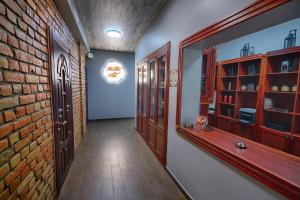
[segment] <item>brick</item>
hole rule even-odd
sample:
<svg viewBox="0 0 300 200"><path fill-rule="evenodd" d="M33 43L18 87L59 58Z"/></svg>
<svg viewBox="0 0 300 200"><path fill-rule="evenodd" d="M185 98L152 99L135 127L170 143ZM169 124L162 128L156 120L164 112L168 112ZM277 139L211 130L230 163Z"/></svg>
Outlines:
<svg viewBox="0 0 300 200"><path fill-rule="evenodd" d="M20 63L20 70L25 73L29 73L28 72L29 69L28 64L24 63Z"/></svg>
<svg viewBox="0 0 300 200"><path fill-rule="evenodd" d="M2 179L7 173L8 175L8 173L10 170L9 166L7 163L3 165L0 167L0 179Z"/></svg>
<svg viewBox="0 0 300 200"><path fill-rule="evenodd" d="M17 17L16 16L13 12L8 9L6 10L7 14L7 17L12 23L17 24Z"/></svg>
<svg viewBox="0 0 300 200"><path fill-rule="evenodd" d="M15 94L20 94L22 91L22 86L17 84L15 84L14 83L13 88Z"/></svg>
<svg viewBox="0 0 300 200"><path fill-rule="evenodd" d="M26 52L19 50L16 49L15 51L16 57L18 60L26 62L30 62L29 57L29 56Z"/></svg>
<svg viewBox="0 0 300 200"><path fill-rule="evenodd" d="M45 93L38 93L40 94L36 94L36 97L37 101L45 100L47 97Z"/></svg>
<svg viewBox="0 0 300 200"><path fill-rule="evenodd" d="M14 129L16 130L22 127L23 127L28 124L31 123L32 119L31 121L31 116L27 116L23 117L19 119L15 122L14 123Z"/></svg>
<svg viewBox="0 0 300 200"><path fill-rule="evenodd" d="M35 105L31 104L27 106L26 107L26 113L29 114L33 113L35 110L34 111L34 106Z"/></svg>
<svg viewBox="0 0 300 200"><path fill-rule="evenodd" d="M39 76L35 75L26 75L26 82L29 83L39 83Z"/></svg>
<svg viewBox="0 0 300 200"><path fill-rule="evenodd" d="M33 133L33 139L35 139L42 135L44 132L45 134L45 126L43 126L41 127L35 131Z"/></svg>
<svg viewBox="0 0 300 200"><path fill-rule="evenodd" d="M8 96L12 95L12 86L10 85L0 85L0 96Z"/></svg>
<svg viewBox="0 0 300 200"><path fill-rule="evenodd" d="M27 27L28 27L26 23L20 18L18 18L18 24L21 29L25 31L27 31Z"/></svg>
<svg viewBox="0 0 300 200"><path fill-rule="evenodd" d="M15 191L21 183L21 180L18 176L10 185L10 191L11 193Z"/></svg>
<svg viewBox="0 0 300 200"><path fill-rule="evenodd" d="M8 69L8 60L4 57L0 57L0 68Z"/></svg>
<svg viewBox="0 0 300 200"><path fill-rule="evenodd" d="M25 115L26 113L25 107L20 107L16 108L16 115L17 117L21 117Z"/></svg>
<svg viewBox="0 0 300 200"><path fill-rule="evenodd" d="M4 123L4 117L2 113L0 113L0 125Z"/></svg>
<svg viewBox="0 0 300 200"><path fill-rule="evenodd" d="M34 4L33 0L27 0L28 4L30 5L32 9L36 11L37 8L35 2Z"/></svg>
<svg viewBox="0 0 300 200"><path fill-rule="evenodd" d="M18 4L13 0L3 0L3 2L5 2L8 7L10 7L14 12L20 16L21 16L22 10Z"/></svg>
<svg viewBox="0 0 300 200"><path fill-rule="evenodd" d="M7 36L6 32L2 29L0 29L0 41L5 42L3 43L7 43Z"/></svg>
<svg viewBox="0 0 300 200"><path fill-rule="evenodd" d="M20 173L24 170L22 169L25 169L26 165L26 159L22 160L14 170L15 172L18 176L22 174Z"/></svg>
<svg viewBox="0 0 300 200"><path fill-rule="evenodd" d="M21 139L22 138L24 138L28 136L29 135L29 131L28 127L25 127L23 128L19 131Z"/></svg>
<svg viewBox="0 0 300 200"><path fill-rule="evenodd" d="M23 74L18 72L4 71L3 74L4 80L7 82L22 83L25 81L25 78Z"/></svg>
<svg viewBox="0 0 300 200"><path fill-rule="evenodd" d="M40 151L40 149L38 146L35 150L30 153L29 154L27 157L27 164L28 164L33 160L36 158Z"/></svg>
<svg viewBox="0 0 300 200"><path fill-rule="evenodd" d="M19 135L19 133L17 132L15 132L9 135L9 139L10 145L12 145L19 141L20 140Z"/></svg>
<svg viewBox="0 0 300 200"><path fill-rule="evenodd" d="M0 141L0 152L1 152L8 147L8 139L6 138L1 140Z"/></svg>
<svg viewBox="0 0 300 200"><path fill-rule="evenodd" d="M31 90L30 85L23 85L23 93L26 94L30 94L31 92Z"/></svg>
<svg viewBox="0 0 300 200"><path fill-rule="evenodd" d="M10 165L11 169L13 169L19 164L21 160L21 156L19 152L18 154L14 155L10 160Z"/></svg>
<svg viewBox="0 0 300 200"><path fill-rule="evenodd" d="M4 28L5 29L11 33L11 34L15 34L15 30L13 24L6 19L2 16L0 14L0 26L1 24Z"/></svg>
<svg viewBox="0 0 300 200"><path fill-rule="evenodd" d="M39 91L37 89L37 85L31 85L31 89L32 93Z"/></svg>
<svg viewBox="0 0 300 200"><path fill-rule="evenodd" d="M9 189L7 189L0 194L0 199L3 200L7 200L9 197Z"/></svg>
<svg viewBox="0 0 300 200"><path fill-rule="evenodd" d="M22 40L25 41L26 41L27 37L25 33L25 32L20 29L15 29L17 37Z"/></svg>
<svg viewBox="0 0 300 200"><path fill-rule="evenodd" d="M17 192L20 193L23 191L23 190L29 183L34 176L33 172L31 170L28 175L26 177L22 182L20 186L18 187Z"/></svg>
<svg viewBox="0 0 300 200"><path fill-rule="evenodd" d="M21 158L24 159L29 153L29 147L26 147L22 149L21 152ZM26 161L26 160L25 159L25 161Z"/></svg>
<svg viewBox="0 0 300 200"><path fill-rule="evenodd" d="M21 41L19 42L20 48L20 49L26 52L28 51L26 42Z"/></svg>
<svg viewBox="0 0 300 200"><path fill-rule="evenodd" d="M31 143L30 146L30 152L31 152L37 148L37 142L35 141Z"/></svg>
<svg viewBox="0 0 300 200"><path fill-rule="evenodd" d="M4 180L6 185L10 185L15 179L18 175L16 175L18 174L13 171L11 171L5 178Z"/></svg>
<svg viewBox="0 0 300 200"><path fill-rule="evenodd" d="M10 59L9 62L9 69L11 70L15 70L19 71L19 64L17 60L14 60Z"/></svg>
<svg viewBox="0 0 300 200"><path fill-rule="evenodd" d="M2 54L8 56L13 57L13 53L9 46L3 43L0 43L0 54Z"/></svg>
<svg viewBox="0 0 300 200"><path fill-rule="evenodd" d="M1 151L0 158L0 165L2 165L6 162L14 155L14 151L13 148L9 148L7 149L2 152Z"/></svg>
<svg viewBox="0 0 300 200"><path fill-rule="evenodd" d="M48 77L44 77L40 76L40 83L48 83Z"/></svg>
<svg viewBox="0 0 300 200"><path fill-rule="evenodd" d="M5 9L4 5L0 2L0 13L1 15L5 15Z"/></svg>
<svg viewBox="0 0 300 200"><path fill-rule="evenodd" d="M2 179L0 182L0 193L2 193L4 189L4 181Z"/></svg>
<svg viewBox="0 0 300 200"><path fill-rule="evenodd" d="M35 95L22 95L24 96L20 96L20 104L22 105L31 103L35 102Z"/></svg>
<svg viewBox="0 0 300 200"><path fill-rule="evenodd" d="M16 118L15 113L11 110L6 111L4 113L4 117L6 122L13 120Z"/></svg>
<svg viewBox="0 0 300 200"><path fill-rule="evenodd" d="M0 139L1 139L9 134L13 131L13 123L8 123L0 126Z"/></svg>
<svg viewBox="0 0 300 200"><path fill-rule="evenodd" d="M29 136L21 140L17 143L16 142L15 148L16 152L17 152L27 145L28 144L29 144L32 138L32 137L30 134Z"/></svg>

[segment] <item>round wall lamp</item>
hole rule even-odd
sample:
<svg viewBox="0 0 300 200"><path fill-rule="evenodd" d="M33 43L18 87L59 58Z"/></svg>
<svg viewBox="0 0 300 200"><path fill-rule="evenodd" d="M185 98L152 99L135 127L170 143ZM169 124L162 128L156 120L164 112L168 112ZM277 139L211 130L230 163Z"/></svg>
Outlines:
<svg viewBox="0 0 300 200"><path fill-rule="evenodd" d="M115 29L110 29L106 31L106 33L109 37L118 38L122 36L122 32Z"/></svg>

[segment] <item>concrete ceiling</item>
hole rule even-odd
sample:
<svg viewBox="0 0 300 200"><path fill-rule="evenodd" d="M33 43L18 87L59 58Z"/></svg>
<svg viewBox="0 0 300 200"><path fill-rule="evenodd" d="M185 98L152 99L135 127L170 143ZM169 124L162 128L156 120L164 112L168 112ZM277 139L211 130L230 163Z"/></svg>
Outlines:
<svg viewBox="0 0 300 200"><path fill-rule="evenodd" d="M147 29L152 21L160 12L169 0L74 0L78 14L85 30L90 48L118 51L133 52L141 36ZM118 29L123 33L121 38L109 38L106 34L106 30L111 28Z"/></svg>

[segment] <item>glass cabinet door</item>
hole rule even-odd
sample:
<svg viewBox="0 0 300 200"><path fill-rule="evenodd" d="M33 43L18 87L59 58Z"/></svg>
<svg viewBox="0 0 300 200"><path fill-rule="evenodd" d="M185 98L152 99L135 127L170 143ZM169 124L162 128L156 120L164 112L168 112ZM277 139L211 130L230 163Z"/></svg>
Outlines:
<svg viewBox="0 0 300 200"><path fill-rule="evenodd" d="M143 87L142 89L142 83L143 83L142 79L143 77L142 73L142 69L140 66L138 69L138 89L137 87L138 91L138 113L142 113L142 93L143 95L142 91Z"/></svg>
<svg viewBox="0 0 300 200"><path fill-rule="evenodd" d="M150 94L150 120L154 122L155 118L155 113L156 97L156 87L155 83L156 79L156 61L154 60L150 62Z"/></svg>
<svg viewBox="0 0 300 200"><path fill-rule="evenodd" d="M147 65L143 65L142 70L143 77L142 79L143 85L142 83L143 87L143 115L146 116L147 110L147 80L148 78Z"/></svg>
<svg viewBox="0 0 300 200"><path fill-rule="evenodd" d="M158 59L158 98L158 119L157 123L160 127L164 128L165 114L165 97L166 79L166 57L164 56Z"/></svg>

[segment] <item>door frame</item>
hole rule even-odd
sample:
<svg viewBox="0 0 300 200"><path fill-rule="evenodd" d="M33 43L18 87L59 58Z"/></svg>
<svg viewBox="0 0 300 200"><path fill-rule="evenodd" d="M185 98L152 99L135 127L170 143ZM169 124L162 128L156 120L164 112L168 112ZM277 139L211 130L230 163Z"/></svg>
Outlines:
<svg viewBox="0 0 300 200"><path fill-rule="evenodd" d="M54 76L52 70L53 70L52 66L54 62L54 56L53 58L54 52L53 43L54 41L62 48L68 53L69 61L70 79L70 83L72 83L72 74L71 59L70 49L67 45L66 43L60 35L55 29L50 26L47 27L48 43L48 60L49 68L48 68L50 76L50 83L49 81L50 89L51 99L50 103L52 111L52 127L53 139L54 160L55 182L55 187L56 191L55 193L55 197L58 197L62 187L65 180L61 183L60 184L58 180L59 172L58 162L59 163L58 159L57 142L55 132L55 120L54 116L56 112L55 109L54 105L55 93L53 92L53 88ZM73 162L74 158L75 151L74 144L74 132L73 119L72 120L72 141L71 139L72 145L72 150L71 163ZM71 85L71 91L70 89L71 95L71 111L72 119L73 117L73 107L72 88L72 84ZM70 168L66 170L69 171Z"/></svg>

